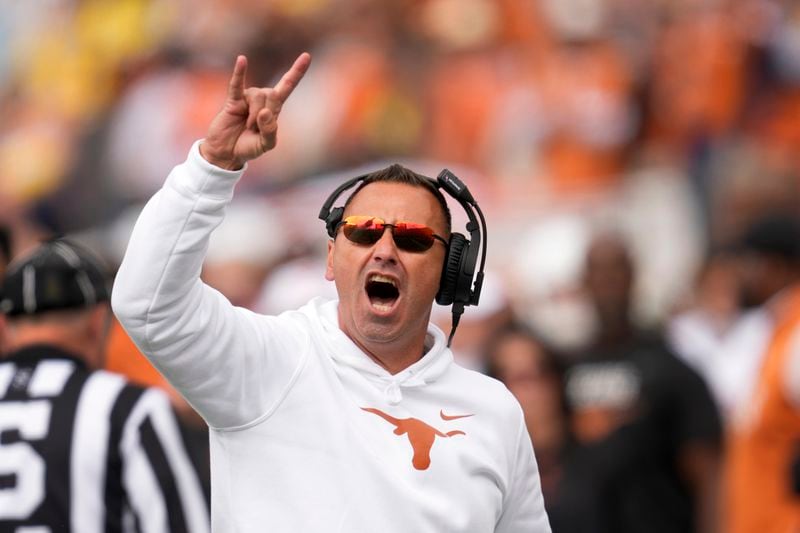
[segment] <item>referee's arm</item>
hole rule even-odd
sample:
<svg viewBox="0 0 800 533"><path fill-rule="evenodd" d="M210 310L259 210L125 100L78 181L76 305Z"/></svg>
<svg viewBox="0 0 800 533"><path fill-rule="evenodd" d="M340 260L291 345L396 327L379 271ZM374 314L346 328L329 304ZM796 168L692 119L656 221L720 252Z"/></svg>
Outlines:
<svg viewBox="0 0 800 533"><path fill-rule="evenodd" d="M147 389L134 402L122 425L119 446L121 464L121 484L127 498L130 513L142 532L205 533L210 532L210 520L207 506L197 474L187 454L175 417L165 394L156 389Z"/></svg>

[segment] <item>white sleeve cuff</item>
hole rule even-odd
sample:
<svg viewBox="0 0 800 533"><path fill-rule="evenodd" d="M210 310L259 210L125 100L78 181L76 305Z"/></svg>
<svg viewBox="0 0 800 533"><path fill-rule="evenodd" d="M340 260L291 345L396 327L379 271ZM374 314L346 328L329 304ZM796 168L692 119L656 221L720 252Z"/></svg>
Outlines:
<svg viewBox="0 0 800 533"><path fill-rule="evenodd" d="M225 170L210 163L202 157L199 148L203 141L202 139L193 143L184 166L188 172L180 173L179 179L182 186L204 196L231 199L234 187L247 168L247 163L240 170Z"/></svg>

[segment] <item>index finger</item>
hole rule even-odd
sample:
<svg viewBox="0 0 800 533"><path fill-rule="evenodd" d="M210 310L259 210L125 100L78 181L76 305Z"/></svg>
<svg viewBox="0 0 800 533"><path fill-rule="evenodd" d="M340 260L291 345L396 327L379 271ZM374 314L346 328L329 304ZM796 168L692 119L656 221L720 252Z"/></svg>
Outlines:
<svg viewBox="0 0 800 533"><path fill-rule="evenodd" d="M247 69L247 58L243 55L239 55L236 60L233 72L228 87L228 97L233 100L241 100L244 96L244 91L245 77Z"/></svg>
<svg viewBox="0 0 800 533"><path fill-rule="evenodd" d="M282 104L288 98L305 74L309 67L311 60L310 54L304 52L297 58L291 68L286 72L275 86L273 90L278 99Z"/></svg>

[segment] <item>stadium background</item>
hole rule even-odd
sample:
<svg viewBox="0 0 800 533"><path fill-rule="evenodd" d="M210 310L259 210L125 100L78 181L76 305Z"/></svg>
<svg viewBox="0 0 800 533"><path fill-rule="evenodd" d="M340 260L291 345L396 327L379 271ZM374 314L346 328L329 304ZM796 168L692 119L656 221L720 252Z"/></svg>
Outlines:
<svg viewBox="0 0 800 533"><path fill-rule="evenodd" d="M249 259L271 266L316 246L324 232L315 218L316 207L335 180L386 160L403 160L434 176L442 166L450 166L472 186L490 220L490 267L518 310L555 328L564 319L545 316L559 309L569 316L581 314L572 295L588 230L599 226L618 227L630 237L640 267L638 308L646 320L661 319L689 295L693 278L708 246L726 243L748 219L770 208L798 204L797 147L800 136L800 10L791 2L760 0L689 0L653 2L630 0L410 0L386 2L317 0L176 2L163 0L82 1L4 2L0 39L0 220L13 226L21 248L36 230L86 233L114 262L119 258L135 207L152 193L216 111L236 52L251 56L250 82L269 83L302 50L312 51L315 64L284 113L278 150L250 167L238 198L265 204L286 235L282 241L251 226Z"/></svg>
<svg viewBox="0 0 800 533"><path fill-rule="evenodd" d="M488 218L490 252L482 307L467 311L455 346L465 361L480 366L476 349L497 314L509 310L563 347L577 346L593 329L579 280L586 245L597 230L616 230L626 235L637 263L636 310L642 324L665 324L682 309L705 304L723 315L734 313L734 288L728 275L707 269L709 253L729 245L749 222L763 213L800 206L800 6L788 0L503 0L194 0L3 0L0 24L0 223L12 227L17 253L54 231L79 237L114 265L120 260L135 214L204 130L221 102L236 53L249 55L251 84L271 84L301 50L313 53L312 68L282 113L278 149L250 165L228 219L212 243L204 276L237 303L269 313L296 306L315 293L334 291L322 278L323 227L315 215L328 192L344 178L398 160L430 176L447 166L468 183ZM456 229L463 231L463 218L456 208Z"/></svg>

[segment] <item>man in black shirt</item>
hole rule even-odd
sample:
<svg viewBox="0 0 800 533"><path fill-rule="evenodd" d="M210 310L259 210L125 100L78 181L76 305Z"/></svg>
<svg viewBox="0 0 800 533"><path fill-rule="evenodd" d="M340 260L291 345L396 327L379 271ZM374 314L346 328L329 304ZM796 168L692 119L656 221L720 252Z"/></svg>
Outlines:
<svg viewBox="0 0 800 533"><path fill-rule="evenodd" d="M566 493L575 492L584 495L587 484L595 487L590 506L601 513L593 530L619 533L716 531L719 459L721 432L719 417L707 387L697 375L670 353L660 336L639 331L631 319L631 293L634 271L627 249L619 237L607 235L593 240L586 257L585 286L597 319L596 335L591 345L580 353L566 375L565 389L572 420L571 426L580 448L561 487Z"/></svg>
<svg viewBox="0 0 800 533"><path fill-rule="evenodd" d="M3 280L0 307L8 319L7 338L8 353L0 360L0 531L97 533L113 531L178 532L208 532L209 526L208 512L197 477L188 458L166 395L159 391L131 386L120 376L98 370L103 364L105 339L110 319L109 294L102 270L85 250L62 239L45 243L30 254L10 264Z"/></svg>

